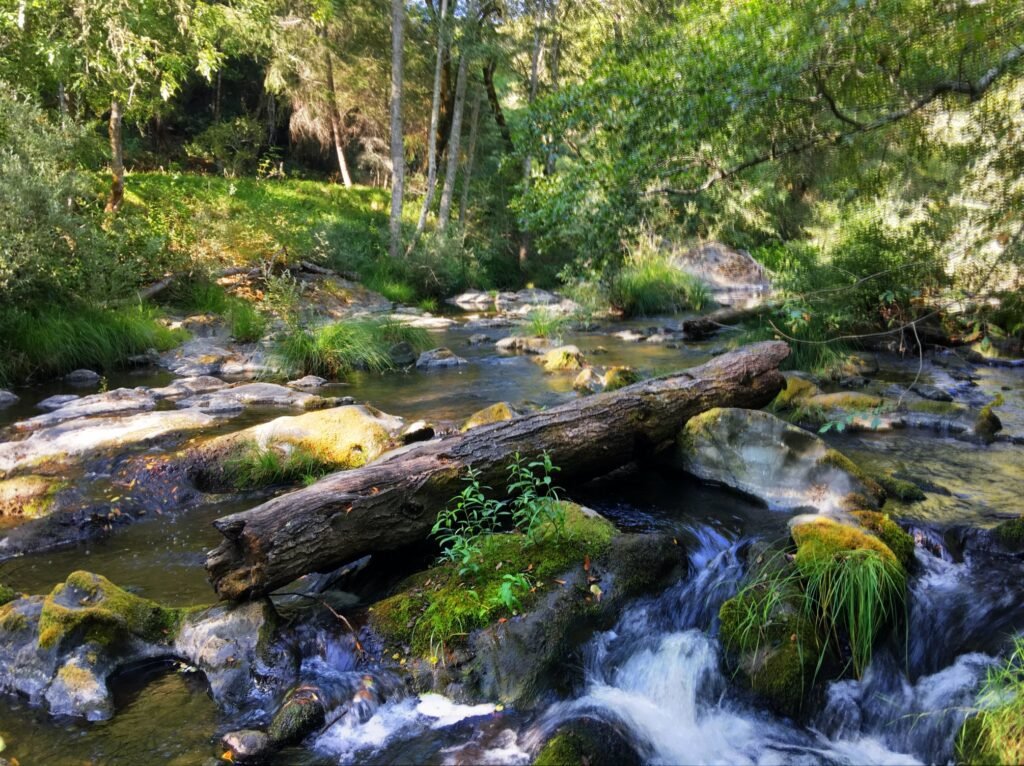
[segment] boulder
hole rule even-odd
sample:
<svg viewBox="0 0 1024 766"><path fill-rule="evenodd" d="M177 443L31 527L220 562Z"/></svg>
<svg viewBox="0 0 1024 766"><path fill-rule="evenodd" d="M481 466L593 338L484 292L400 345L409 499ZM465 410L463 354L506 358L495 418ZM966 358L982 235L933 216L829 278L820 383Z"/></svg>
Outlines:
<svg viewBox="0 0 1024 766"><path fill-rule="evenodd" d="M77 369L64 376L64 380L73 385L94 385L100 382L101 375L94 371L86 369Z"/></svg>
<svg viewBox="0 0 1024 766"><path fill-rule="evenodd" d="M8 390L4 389L0 389L0 409L3 409L12 405L19 401L20 397Z"/></svg>
<svg viewBox="0 0 1024 766"><path fill-rule="evenodd" d="M633 368L625 366L615 366L608 369L604 374L601 379L602 386L605 391L614 391L625 386L639 382L640 376Z"/></svg>
<svg viewBox="0 0 1024 766"><path fill-rule="evenodd" d="M584 393L596 393L602 390L603 386L602 377L591 367L585 367L575 378L573 384L573 388L578 391Z"/></svg>
<svg viewBox="0 0 1024 766"><path fill-rule="evenodd" d="M460 431L464 432L476 427L489 424L513 419L517 414L510 404L506 402L499 402L478 411L465 420L460 427Z"/></svg>
<svg viewBox="0 0 1024 766"><path fill-rule="evenodd" d="M470 336L467 343L472 346L485 344L493 340L490 336L482 333L475 333Z"/></svg>
<svg viewBox="0 0 1024 766"><path fill-rule="evenodd" d="M630 742L630 736L611 723L593 718L583 717L563 723L547 738L533 762L533 766L621 766L639 766L644 762Z"/></svg>
<svg viewBox="0 0 1024 766"><path fill-rule="evenodd" d="M416 363L418 356L415 348L409 343L404 340L391 346L388 353L393 364L397 367L408 367Z"/></svg>
<svg viewBox="0 0 1024 766"><path fill-rule="evenodd" d="M581 369L584 365L584 357L579 348L573 345L564 345L551 350L545 353L537 360L547 372L576 371Z"/></svg>
<svg viewBox="0 0 1024 766"><path fill-rule="evenodd" d="M416 367L420 369L438 369L459 366L467 364L465 359L457 356L449 349L442 347L423 352L416 361Z"/></svg>
<svg viewBox="0 0 1024 766"><path fill-rule="evenodd" d="M758 499L775 510L812 509L825 513L836 513L853 508L877 508L884 496L880 487L862 473L846 458L826 445L823 440L766 412L733 408L716 408L689 420L676 442L683 469L702 480L719 483Z"/></svg>
<svg viewBox="0 0 1024 766"><path fill-rule="evenodd" d="M289 381L287 385L294 388L305 389L313 389L322 387L328 384L327 380L321 377L313 375L307 375L296 380Z"/></svg>
<svg viewBox="0 0 1024 766"><path fill-rule="evenodd" d="M173 381L165 387L151 389L149 393L158 399L175 399L209 393L228 387L230 385L219 378L207 375L182 378Z"/></svg>
<svg viewBox="0 0 1024 766"><path fill-rule="evenodd" d="M156 399L146 391L123 388L77 398L45 414L36 416L16 424L17 430L33 430L50 426L69 420L90 417L98 417L150 411L156 408Z"/></svg>
<svg viewBox="0 0 1024 766"><path fill-rule="evenodd" d="M952 402L953 398L949 393L933 385L921 383L915 383L910 386L910 390L925 399L940 402Z"/></svg>
<svg viewBox="0 0 1024 766"><path fill-rule="evenodd" d="M313 410L327 405L328 401L314 394L297 391L285 386L269 383L247 383L185 398L176 402L177 407L183 409L197 409L203 412L213 413L236 412L252 407L277 407Z"/></svg>
<svg viewBox="0 0 1024 766"><path fill-rule="evenodd" d="M760 292L770 290L771 284L765 269L746 251L737 250L718 242L706 242L681 253L673 255L670 261L674 267L691 275L704 282L716 290L736 290Z"/></svg>
<svg viewBox="0 0 1024 766"><path fill-rule="evenodd" d="M500 352L510 353L521 352L529 354L542 354L551 349L553 345L549 339L541 337L533 337L509 336L496 342L496 349Z"/></svg>
<svg viewBox="0 0 1024 766"><path fill-rule="evenodd" d="M226 733L221 740L221 744L231 755L230 762L244 764L261 763L268 762L274 751L274 746L270 738L266 733L257 730L248 729Z"/></svg>

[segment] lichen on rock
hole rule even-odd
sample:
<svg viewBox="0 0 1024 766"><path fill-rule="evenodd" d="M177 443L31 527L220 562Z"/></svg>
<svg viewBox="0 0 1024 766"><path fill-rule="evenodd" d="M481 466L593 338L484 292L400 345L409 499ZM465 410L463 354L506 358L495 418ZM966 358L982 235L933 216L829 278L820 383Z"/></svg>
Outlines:
<svg viewBox="0 0 1024 766"><path fill-rule="evenodd" d="M460 431L464 432L476 427L509 420L513 419L517 414L510 404L506 402L497 402L472 414L464 421L460 427Z"/></svg>

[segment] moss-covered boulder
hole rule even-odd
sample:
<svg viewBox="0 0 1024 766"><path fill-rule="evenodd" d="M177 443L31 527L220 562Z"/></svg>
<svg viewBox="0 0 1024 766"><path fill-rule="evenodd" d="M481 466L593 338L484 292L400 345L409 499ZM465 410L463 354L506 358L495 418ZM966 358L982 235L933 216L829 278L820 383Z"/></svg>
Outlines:
<svg viewBox="0 0 1024 766"><path fill-rule="evenodd" d="M896 557L905 570L913 567L915 560L915 543L913 537L887 515L876 511L856 511L851 514L865 529L876 535Z"/></svg>
<svg viewBox="0 0 1024 766"><path fill-rule="evenodd" d="M1002 522L992 529L992 536L1005 548L1012 551L1024 551L1024 516Z"/></svg>
<svg viewBox="0 0 1024 766"><path fill-rule="evenodd" d="M637 752L630 744L627 736L609 723L590 718L580 718L561 725L545 741L533 761L534 766L639 766L642 762Z"/></svg>
<svg viewBox="0 0 1024 766"><path fill-rule="evenodd" d="M924 491L916 484L910 481L902 479L887 471L877 471L870 474L871 478L883 489L887 498L898 500L905 503L912 503L922 501L926 498Z"/></svg>
<svg viewBox="0 0 1024 766"><path fill-rule="evenodd" d="M289 693L285 702L275 715L267 732L274 747L282 747L300 742L311 733L324 725L326 713L324 702L316 688L305 686L293 690Z"/></svg>
<svg viewBox="0 0 1024 766"><path fill-rule="evenodd" d="M403 420L365 405L350 405L279 418L211 440L193 450L188 457L190 471L200 485L208 490L253 488L259 476L266 476L266 483L282 483L299 480L309 473L313 475L362 466L399 443Z"/></svg>
<svg viewBox="0 0 1024 766"><path fill-rule="evenodd" d="M460 431L464 432L476 427L513 419L518 414L508 402L498 402L474 413L461 424Z"/></svg>
<svg viewBox="0 0 1024 766"><path fill-rule="evenodd" d="M410 578L398 587L396 594L372 606L368 621L384 656L395 658L411 675L419 691L435 690L466 700L496 700L529 707L543 690L557 686L565 671L565 658L598 626L609 626L627 599L658 585L683 561L681 548L667 535L620 535L607 520L574 504L562 503L565 527L547 526L532 546L518 533L490 535L479 541L480 551L469 572L462 563L445 563Z"/></svg>
<svg viewBox="0 0 1024 766"><path fill-rule="evenodd" d="M573 387L575 390L585 394L596 393L601 391L603 387L602 377L594 368L588 366L581 370L574 380Z"/></svg>
<svg viewBox="0 0 1024 766"><path fill-rule="evenodd" d="M49 477L34 475L26 475L0 480L0 517L38 518L48 515L53 506L56 494L67 485L63 482Z"/></svg>
<svg viewBox="0 0 1024 766"><path fill-rule="evenodd" d="M794 426L767 412L732 408L715 408L689 420L677 439L677 455L682 469L703 480L723 484L760 500L773 509L811 509L831 511L847 508L877 508L883 497L882 490L850 461L830 448L817 436Z"/></svg>
<svg viewBox="0 0 1024 766"><path fill-rule="evenodd" d="M772 404L773 409L783 410L791 408L816 395L822 393L820 388L812 381L796 373L785 373L786 386L776 397Z"/></svg>
<svg viewBox="0 0 1024 766"><path fill-rule="evenodd" d="M17 593L11 588L0 582L0 607L3 606L17 598Z"/></svg>
<svg viewBox="0 0 1024 766"><path fill-rule="evenodd" d="M623 366L615 366L608 369L601 378L602 384L605 391L614 391L626 386L639 382L641 379L639 373L631 367Z"/></svg>
<svg viewBox="0 0 1024 766"><path fill-rule="evenodd" d="M994 408L1002 405L1004 401L1001 393L991 402L982 408L974 424L974 433L983 443L988 444L992 443L995 439L998 432L1002 430L1002 423L998 416L994 413Z"/></svg>
<svg viewBox="0 0 1024 766"><path fill-rule="evenodd" d="M537 362L548 372L577 371L583 368L585 362L583 354L577 346L567 345L550 350L538 357Z"/></svg>

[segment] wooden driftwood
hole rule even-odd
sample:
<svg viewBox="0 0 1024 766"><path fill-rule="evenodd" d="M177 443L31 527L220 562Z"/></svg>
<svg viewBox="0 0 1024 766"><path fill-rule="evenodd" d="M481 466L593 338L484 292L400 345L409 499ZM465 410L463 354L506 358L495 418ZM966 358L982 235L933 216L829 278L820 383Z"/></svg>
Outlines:
<svg viewBox="0 0 1024 766"><path fill-rule="evenodd" d="M723 328L732 326L767 313L778 307L777 303L766 301L753 306L745 307L725 307L704 315L682 321L682 330L686 339L697 340L711 336Z"/></svg>
<svg viewBox="0 0 1024 766"><path fill-rule="evenodd" d="M445 440L420 443L392 452L366 467L333 474L310 486L273 499L257 507L219 519L214 525L226 538L207 557L206 566L215 589L223 599L242 599L263 595L309 572L330 570L369 553L400 548L427 538L438 513L461 488L468 468L477 470L484 485L503 486L510 457L517 452L530 459L547 450L561 470L558 481L569 484L594 478L630 462L674 438L686 419L716 406L760 408L770 402L785 383L777 367L790 351L784 342L770 341L749 345L691 369L472 430Z"/></svg>

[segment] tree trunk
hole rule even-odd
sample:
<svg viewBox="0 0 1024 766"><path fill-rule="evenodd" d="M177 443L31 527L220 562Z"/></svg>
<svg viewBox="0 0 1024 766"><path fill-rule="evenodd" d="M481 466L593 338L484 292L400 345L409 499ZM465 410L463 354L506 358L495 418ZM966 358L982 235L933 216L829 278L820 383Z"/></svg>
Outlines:
<svg viewBox="0 0 1024 766"><path fill-rule="evenodd" d="M110 197L106 206L106 212L116 212L120 209L123 202L124 190L124 173L122 127L122 108L119 100L113 99L111 105L111 110L108 127L109 139L111 150L111 170L112 180Z"/></svg>
<svg viewBox="0 0 1024 766"><path fill-rule="evenodd" d="M510 153L514 151L514 143L496 89L494 81L494 74L498 63L492 58L483 68L482 74L489 105L500 133Z"/></svg>
<svg viewBox="0 0 1024 766"><path fill-rule="evenodd" d="M442 233L446 230L449 222L459 161L459 154L464 108L467 88L469 51L465 46L462 51L458 71L450 137L447 148L448 152L445 179L440 204L438 219L438 228Z"/></svg>
<svg viewBox="0 0 1024 766"><path fill-rule="evenodd" d="M327 571L372 552L396 549L426 540L438 513L463 487L467 469L478 470L482 485L504 486L509 458L517 452L531 460L548 451L561 470L557 478L566 483L586 481L642 457L674 439L687 419L716 406L761 407L769 403L785 384L778 366L790 351L785 343L772 341L754 344L716 358L702 366L486 426L444 440L421 443L400 449L365 467L331 475L313 485L273 499L253 509L218 519L214 525L226 538L207 555L206 568L220 598L239 599L261 596L311 571Z"/></svg>
<svg viewBox="0 0 1024 766"><path fill-rule="evenodd" d="M539 11L539 17L535 20L531 58L531 65L528 98L528 107L532 106L536 98L539 81L539 64L541 56L542 40L542 25L541 20L543 11ZM529 232L523 231L520 238L520 244L518 257L520 268L525 268L527 263L532 242ZM531 184L532 164L532 156L528 147L523 156L523 181L524 195L528 192Z"/></svg>
<svg viewBox="0 0 1024 766"><path fill-rule="evenodd" d="M337 103L332 58L329 49L325 54L328 97L332 137L342 179L345 187L350 188L352 184L343 150L343 145L341 131L341 119Z"/></svg>
<svg viewBox="0 0 1024 766"><path fill-rule="evenodd" d="M556 31L553 35L550 51L549 69L551 82L551 93L557 93L559 88L559 78L562 37L561 32ZM546 152L544 172L547 177L553 174L558 155L556 149L557 144L554 136L552 136ZM555 17L557 12L553 6L552 13L553 20L557 23Z"/></svg>
<svg viewBox="0 0 1024 766"><path fill-rule="evenodd" d="M435 192L437 176L437 136L440 111L442 65L444 60L445 40L444 29L447 13L447 0L442 0L438 22L438 43L434 74L430 124L428 138L428 171L427 186L423 204L414 234L407 251L407 255L413 251L420 236L425 228L426 222Z"/></svg>
<svg viewBox="0 0 1024 766"><path fill-rule="evenodd" d="M470 118L470 132L467 150L459 212L459 218L460 226L465 226L469 195L472 177L476 146L479 128L479 115L482 98L482 93L476 88Z"/></svg>
<svg viewBox="0 0 1024 766"><path fill-rule="evenodd" d="M392 56L390 118L390 141L392 172L390 227L390 255L397 260L401 255L401 229L404 188L404 139L402 119L403 61L404 31L404 7L403 0L391 0L392 28Z"/></svg>

